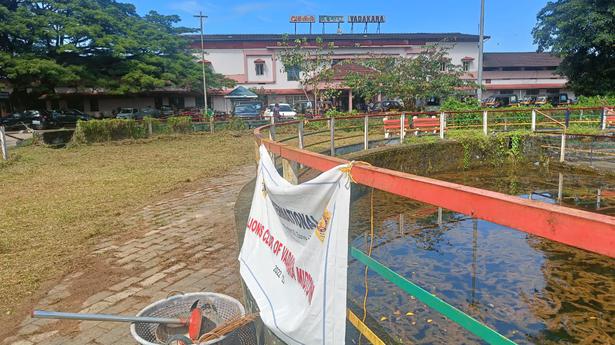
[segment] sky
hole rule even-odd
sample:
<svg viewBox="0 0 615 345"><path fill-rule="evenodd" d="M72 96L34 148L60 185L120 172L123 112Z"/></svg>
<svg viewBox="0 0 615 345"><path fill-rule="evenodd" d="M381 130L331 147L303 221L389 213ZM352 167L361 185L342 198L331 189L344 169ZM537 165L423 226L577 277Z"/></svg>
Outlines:
<svg viewBox="0 0 615 345"><path fill-rule="evenodd" d="M458 32L470 34L479 34L480 0L374 0L370 1L296 0L235 0L229 1L199 0L118 0L122 2L134 3L140 15L155 10L163 14L178 14L182 19L180 25L199 28L198 19L192 16L202 10L207 17L205 24L205 33L215 34L262 33L293 33L294 25L289 23L290 15L314 15L318 22L318 15L342 15L346 18L350 15L385 15L386 21L381 27L381 33L422 32ZM485 51L490 52L523 51L536 51L531 32L536 22L536 13L547 4L547 0L485 0L485 34L491 38L485 43ZM309 33L309 24L298 24L298 33ZM312 29L314 33L322 33L322 24L315 23ZM342 26L343 32L350 32L350 24L346 23ZM337 27L330 23L327 32L334 33ZM375 32L376 28L375 24L370 24L368 31ZM363 28L355 26L355 32L362 32Z"/></svg>

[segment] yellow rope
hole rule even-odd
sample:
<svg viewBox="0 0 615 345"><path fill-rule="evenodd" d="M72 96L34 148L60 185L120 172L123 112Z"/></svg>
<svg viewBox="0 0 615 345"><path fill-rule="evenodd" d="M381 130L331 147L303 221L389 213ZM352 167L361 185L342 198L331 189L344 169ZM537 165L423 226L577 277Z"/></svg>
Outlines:
<svg viewBox="0 0 615 345"><path fill-rule="evenodd" d="M370 163L362 161L351 161L346 165L340 168L340 171L347 174L351 182L356 184L356 180L353 177L351 172L353 167L356 165L360 165L373 166Z"/></svg>

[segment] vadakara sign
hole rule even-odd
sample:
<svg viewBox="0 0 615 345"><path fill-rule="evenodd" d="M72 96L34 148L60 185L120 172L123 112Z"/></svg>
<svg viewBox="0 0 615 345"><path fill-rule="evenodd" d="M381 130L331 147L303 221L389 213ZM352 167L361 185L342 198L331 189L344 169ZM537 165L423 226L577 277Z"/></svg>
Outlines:
<svg viewBox="0 0 615 345"><path fill-rule="evenodd" d="M350 196L350 183L348 175L340 170L344 165L336 167L307 182L297 185L290 184L279 175L266 149L261 145L256 184L251 209L239 258L241 275L257 304L264 324L277 336L288 344L344 344L345 332L349 210Z"/></svg>

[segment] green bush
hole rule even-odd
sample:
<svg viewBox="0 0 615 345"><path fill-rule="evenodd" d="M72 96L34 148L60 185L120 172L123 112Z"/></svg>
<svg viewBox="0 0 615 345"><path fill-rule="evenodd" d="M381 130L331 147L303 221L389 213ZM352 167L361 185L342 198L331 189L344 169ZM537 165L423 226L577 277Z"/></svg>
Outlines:
<svg viewBox="0 0 615 345"><path fill-rule="evenodd" d="M188 133L192 131L192 121L191 117L187 116L176 116L167 118L167 125L171 132L176 133Z"/></svg>
<svg viewBox="0 0 615 345"><path fill-rule="evenodd" d="M615 96L595 96L589 97L583 96L579 96L578 101L576 105L578 107L593 107L614 106L615 104Z"/></svg>
<svg viewBox="0 0 615 345"><path fill-rule="evenodd" d="M246 124L241 118L233 117L232 117L228 123L227 128L227 129L232 130L243 130L247 129L247 125Z"/></svg>
<svg viewBox="0 0 615 345"><path fill-rule="evenodd" d="M149 133L149 127L151 126L153 134L168 133L169 130L167 125L163 123L160 119L154 118L148 116L143 118L143 125L146 131Z"/></svg>
<svg viewBox="0 0 615 345"><path fill-rule="evenodd" d="M73 142L78 143L91 143L125 139L135 139L147 137L146 130L142 125L131 119L104 119L100 120L78 121L76 129L73 138Z"/></svg>

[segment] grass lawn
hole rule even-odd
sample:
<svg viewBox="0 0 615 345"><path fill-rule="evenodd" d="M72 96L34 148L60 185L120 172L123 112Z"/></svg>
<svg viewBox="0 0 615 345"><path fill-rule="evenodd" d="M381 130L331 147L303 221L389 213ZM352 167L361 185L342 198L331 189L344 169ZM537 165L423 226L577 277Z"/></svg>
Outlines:
<svg viewBox="0 0 615 345"><path fill-rule="evenodd" d="M246 132L238 137L226 133L171 136L154 139L55 149L41 146L22 147L11 151L12 161L0 164L0 318L10 317L19 305L35 294L41 283L69 270L79 256L99 237L122 231L121 219L160 194L173 190L190 181L223 174L234 167L252 163L255 156L252 133Z"/></svg>

